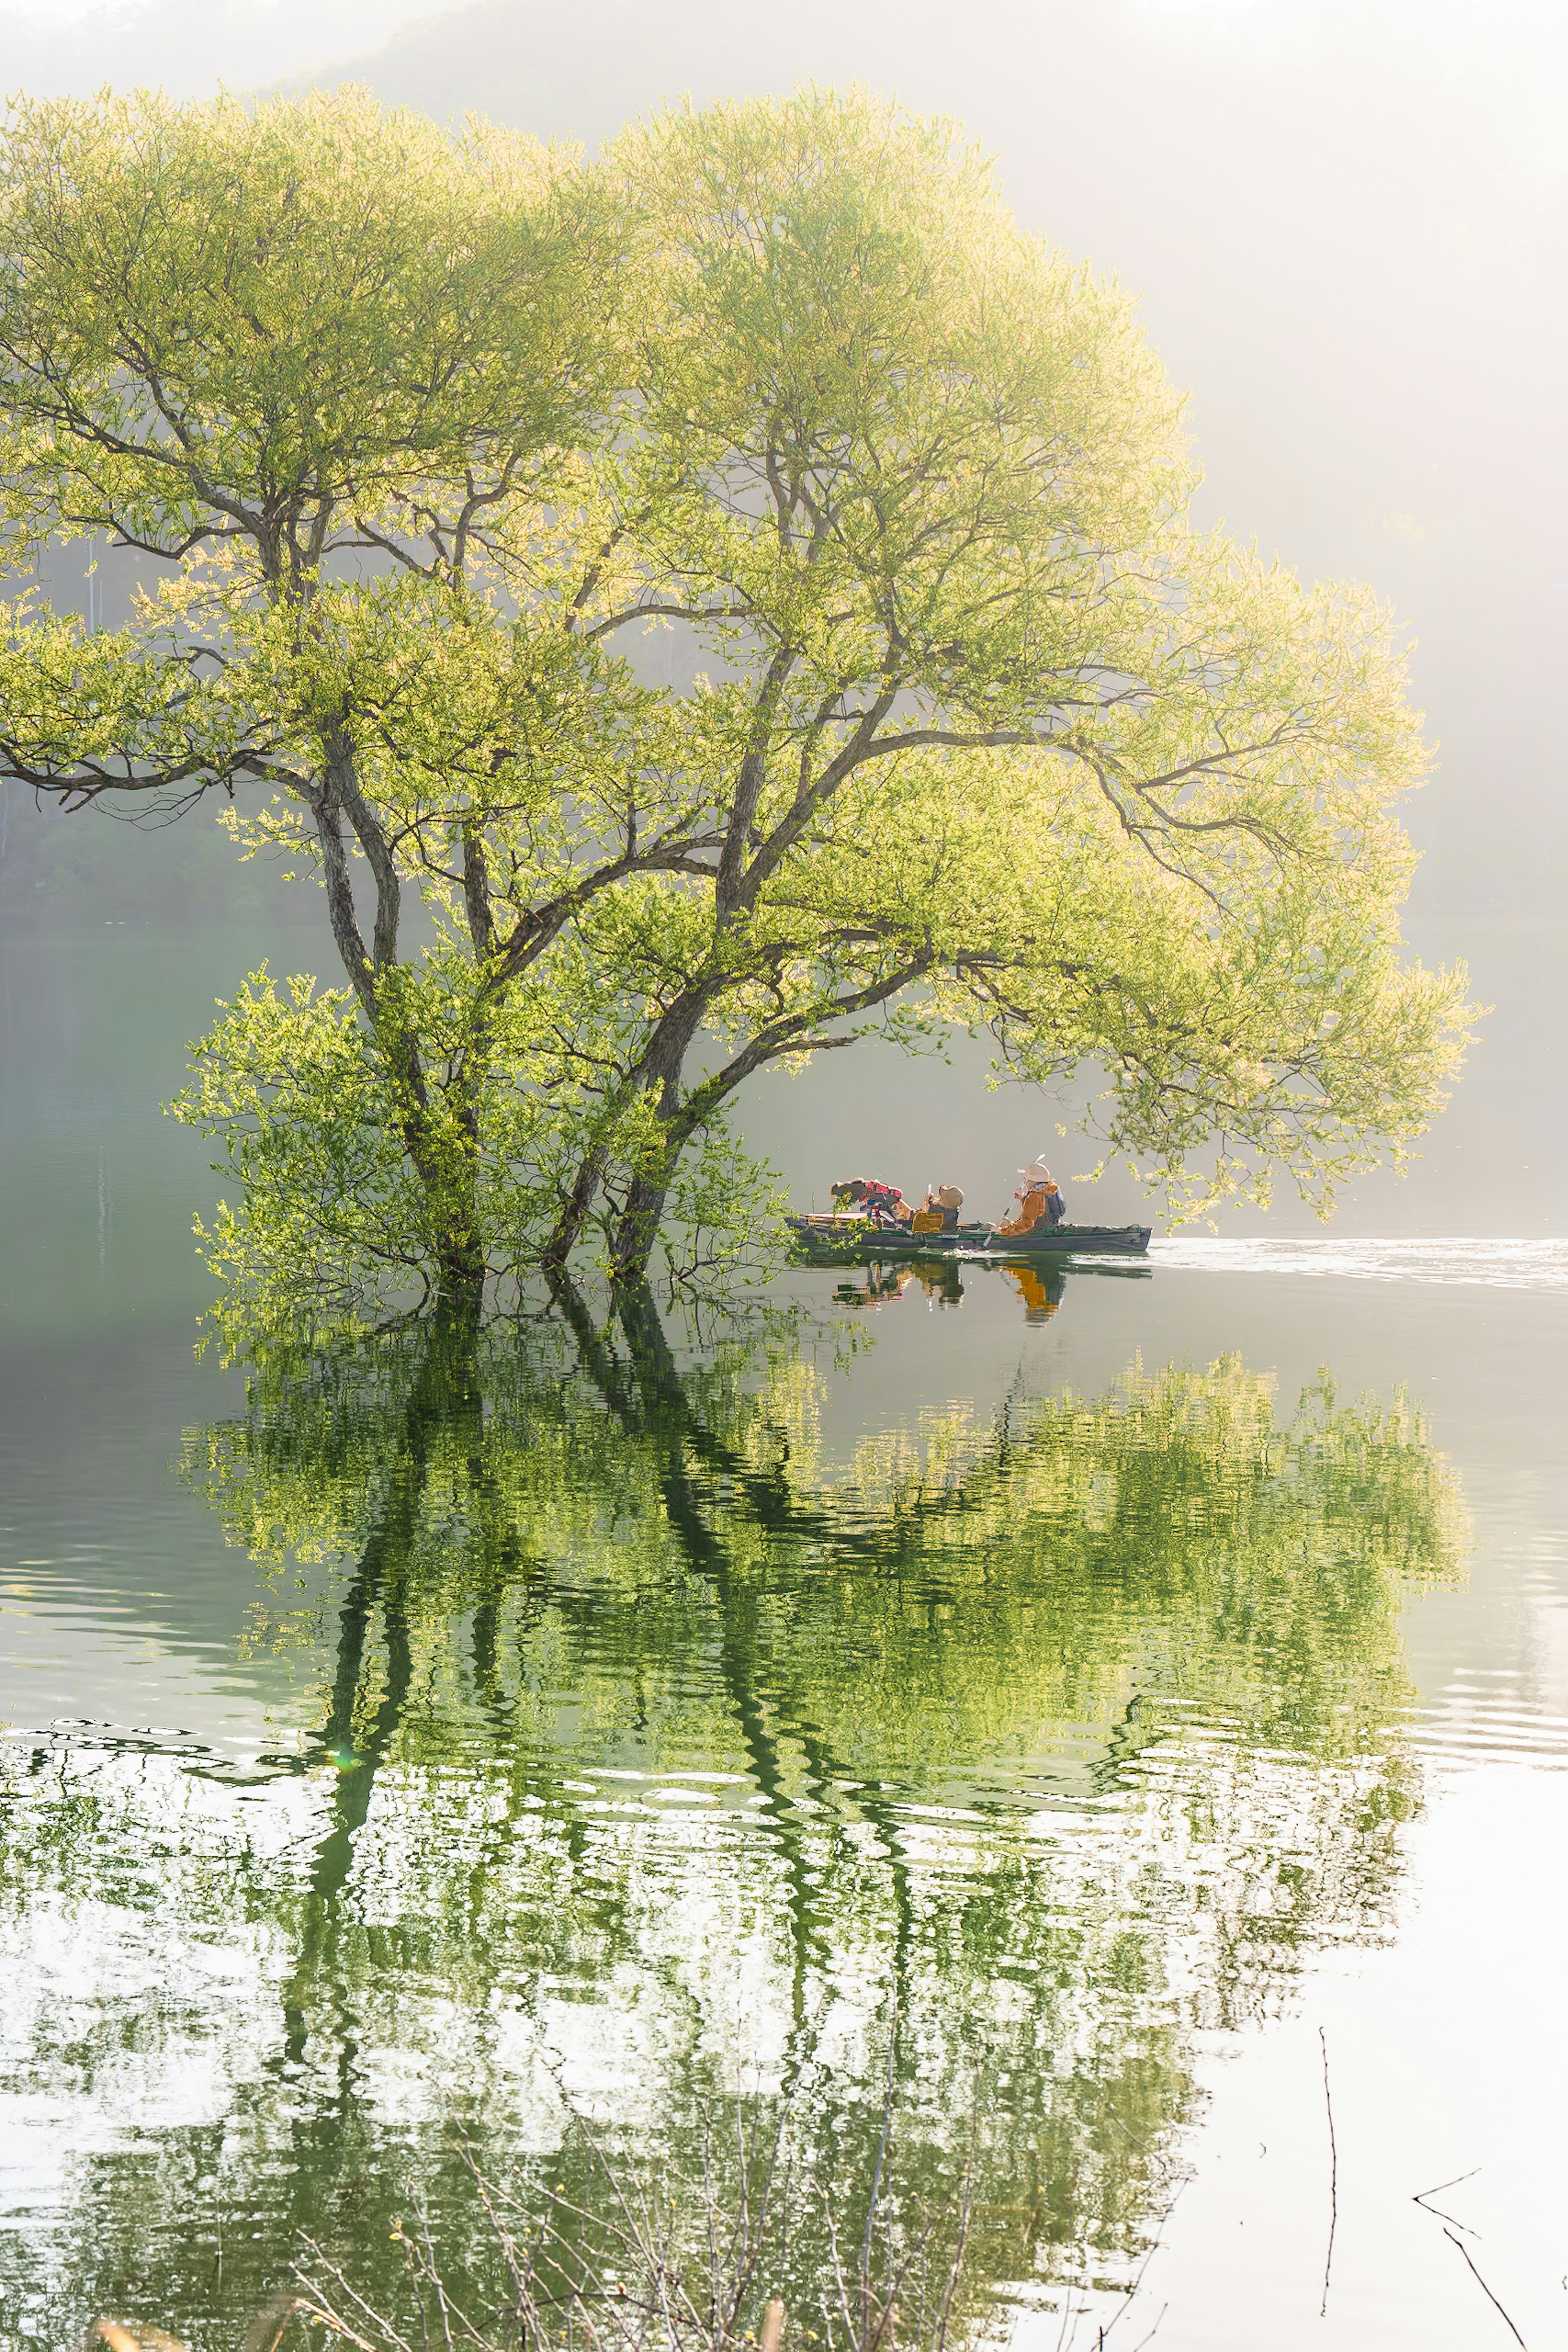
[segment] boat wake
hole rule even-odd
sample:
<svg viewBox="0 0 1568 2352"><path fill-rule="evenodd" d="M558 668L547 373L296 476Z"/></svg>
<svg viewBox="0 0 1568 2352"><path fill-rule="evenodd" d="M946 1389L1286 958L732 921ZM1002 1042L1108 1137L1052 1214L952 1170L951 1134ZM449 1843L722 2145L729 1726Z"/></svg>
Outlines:
<svg viewBox="0 0 1568 2352"><path fill-rule="evenodd" d="M1280 1238L1266 1236L1230 1239L1178 1234L1153 1242L1149 1256L1162 1266L1217 1271L1276 1273L1385 1281L1481 1285L1524 1289L1568 1287L1568 1239L1479 1239L1464 1237L1388 1239Z"/></svg>

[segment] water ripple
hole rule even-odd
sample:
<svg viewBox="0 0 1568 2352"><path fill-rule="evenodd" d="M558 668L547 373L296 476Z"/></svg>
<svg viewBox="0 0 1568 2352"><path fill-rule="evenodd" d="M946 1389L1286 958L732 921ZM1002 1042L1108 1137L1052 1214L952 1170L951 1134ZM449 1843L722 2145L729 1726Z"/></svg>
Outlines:
<svg viewBox="0 0 1568 2352"><path fill-rule="evenodd" d="M1568 1239L1479 1239L1466 1237L1380 1239L1256 1237L1221 1238L1177 1234L1153 1243L1150 1255L1168 1267L1221 1272L1284 1273L1316 1276L1337 1276L1367 1280L1479 1285L1515 1289L1568 1288Z"/></svg>
<svg viewBox="0 0 1568 2352"><path fill-rule="evenodd" d="M1484 1696L1467 1690L1453 1690L1438 1702L1412 1709L1407 1719L1413 1748L1427 1758L1472 1766L1526 1760L1540 1769L1568 1769L1568 1718L1518 1698Z"/></svg>

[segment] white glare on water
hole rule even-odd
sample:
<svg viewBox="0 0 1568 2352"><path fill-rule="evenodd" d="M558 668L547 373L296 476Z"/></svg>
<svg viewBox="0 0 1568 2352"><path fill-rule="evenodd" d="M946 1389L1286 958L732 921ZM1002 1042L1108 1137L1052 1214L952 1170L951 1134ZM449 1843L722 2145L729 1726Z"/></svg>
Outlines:
<svg viewBox="0 0 1568 2352"><path fill-rule="evenodd" d="M1150 1255L1161 1265L1220 1272L1286 1274L1441 1284L1479 1284L1526 1289L1568 1287L1568 1241L1451 1238L1384 1239L1296 1239L1270 1235L1231 1239L1179 1234L1153 1243Z"/></svg>

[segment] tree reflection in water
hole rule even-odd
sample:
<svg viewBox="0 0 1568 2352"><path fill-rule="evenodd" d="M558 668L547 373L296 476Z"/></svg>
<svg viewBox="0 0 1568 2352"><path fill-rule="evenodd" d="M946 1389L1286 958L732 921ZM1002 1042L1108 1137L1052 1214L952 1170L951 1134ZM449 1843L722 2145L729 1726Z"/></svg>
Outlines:
<svg viewBox="0 0 1568 2352"><path fill-rule="evenodd" d="M894 2207L948 2215L973 2142L972 2295L1043 2273L1115 2277L1137 2260L1178 2172L1194 2033L1268 2013L1324 1943L1385 1932L1414 1783L1399 1738L1406 1696L1396 1617L1413 1582L1456 1573L1462 1537L1453 1481L1408 1408L1341 1403L1325 1379L1278 1428L1270 1384L1237 1362L1126 1375L1103 1398L1014 1395L989 1423L953 1407L832 1457L822 1430L827 1381L807 1348L781 1338L676 1356L646 1295L606 1324L570 1291L550 1317L525 1325L433 1324L317 1343L253 1338L246 1414L191 1435L184 1473L268 1576L265 1639L297 1644L300 1743L244 1777L187 1754L44 1748L13 1759L5 1916L99 1956L89 1990L21 2005L9 2059L38 2089L110 2118L76 2162L55 2221L3 2258L54 2335L97 2308L132 2305L214 2344L286 2274L300 2227L345 2253L370 2288L390 2294L388 2221L417 2179L459 2271L486 2262L454 2124L488 2166L592 2190L560 2099L602 2117L638 2163L691 2161L706 2104L736 2091L793 2098L799 2170L858 2229L891 2076L897 2102ZM799 2298L823 2242L808 2213L774 2285Z"/></svg>

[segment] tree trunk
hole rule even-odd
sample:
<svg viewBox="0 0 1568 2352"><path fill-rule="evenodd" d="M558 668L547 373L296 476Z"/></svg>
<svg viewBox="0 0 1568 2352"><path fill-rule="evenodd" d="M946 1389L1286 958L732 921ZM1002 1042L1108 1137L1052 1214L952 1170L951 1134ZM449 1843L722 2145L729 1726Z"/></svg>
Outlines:
<svg viewBox="0 0 1568 2352"><path fill-rule="evenodd" d="M471 1223L466 1231L449 1232L443 1235L436 1256L437 1288L440 1300L460 1318L476 1318L481 1307L487 1271L486 1255L478 1234Z"/></svg>
<svg viewBox="0 0 1568 2352"><path fill-rule="evenodd" d="M477 1148L473 1121L461 1119L444 1131L433 1113L419 1061L417 1041L405 1030L382 1023L381 1034L400 1097L396 1120L403 1150L423 1187L428 1205L429 1248L434 1264L437 1296L461 1314L478 1311L487 1270L477 1199Z"/></svg>
<svg viewBox="0 0 1568 2352"><path fill-rule="evenodd" d="M617 1284L643 1282L674 1169L691 1131L690 1121L681 1121L681 1076L687 1054L715 992L710 986L692 988L674 1003L660 1021L636 1074L640 1092L653 1097L665 1134L654 1166L632 1177L612 1244L612 1277Z"/></svg>
<svg viewBox="0 0 1568 2352"><path fill-rule="evenodd" d="M478 1213L476 1174L471 1152L460 1147L454 1150L450 1137L432 1140L427 1118L421 1111L400 1118L402 1145L425 1192L429 1209L429 1246L434 1266L436 1297L460 1317L478 1313L487 1271L486 1256Z"/></svg>
<svg viewBox="0 0 1568 2352"><path fill-rule="evenodd" d="M584 1157L567 1200L546 1243L540 1262L545 1271L553 1277L562 1274L592 1202L608 1160L608 1148L596 1143Z"/></svg>
<svg viewBox="0 0 1568 2352"><path fill-rule="evenodd" d="M613 1283L636 1288L645 1285L648 1265L664 1212L677 1151L667 1156L657 1175L633 1178L612 1240L611 1273Z"/></svg>

